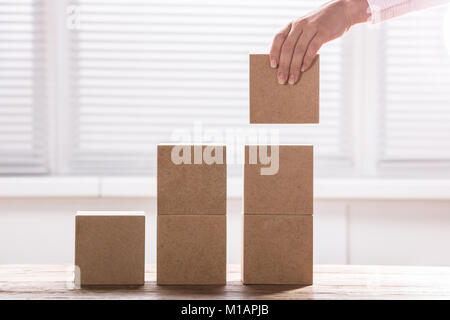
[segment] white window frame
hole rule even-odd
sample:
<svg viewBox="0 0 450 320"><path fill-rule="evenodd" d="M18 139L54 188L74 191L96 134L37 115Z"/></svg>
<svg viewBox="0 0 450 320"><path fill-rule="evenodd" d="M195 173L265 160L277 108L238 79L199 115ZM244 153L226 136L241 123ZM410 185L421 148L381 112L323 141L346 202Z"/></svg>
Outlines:
<svg viewBox="0 0 450 320"><path fill-rule="evenodd" d="M56 53L47 60L53 62L49 68L54 80L49 85L52 92L48 94L54 98L49 108L51 117L50 122L52 126L49 139L51 141L50 168L50 175L70 175L79 176L79 174L72 173L69 165L71 148L71 137L65 129L63 128L74 125L68 120L73 109L69 107L70 99L69 84L67 83L70 73L70 39L73 35L67 27L69 0L43 0L46 5L46 21L50 24L48 28L49 32L48 37L50 39L49 43L48 52ZM351 158L354 153L351 146L349 149L349 158L344 160L340 159L321 159L320 162L326 169L325 176L334 176L338 171L340 176L353 174L354 170L352 165L353 159ZM343 105L342 117L351 112L352 108L351 97L348 96L343 99L349 102ZM343 59L345 64L351 68L352 63L351 59ZM344 41L352 43L353 39L350 33ZM349 54L352 49L345 49Z"/></svg>
<svg viewBox="0 0 450 320"><path fill-rule="evenodd" d="M392 198L401 199L413 197L421 199L450 199L449 179L432 179L414 180L392 179L379 181L385 171L380 167L379 158L380 147L379 143L381 106L377 103L380 73L374 61L379 60L381 30L382 26L368 26L360 25L352 28L343 40L350 49L353 58L351 62L352 82L352 93L345 97L348 106L343 115L351 118L351 166L347 167L338 164L336 169L341 170L347 178L316 179L316 198L328 199L361 198ZM154 177L71 177L68 165L70 148L68 132L63 129L69 125L67 113L70 109L68 105L70 100L67 82L69 75L69 43L70 31L67 27L67 16L68 0L44 0L47 37L48 85L49 144L50 177L0 178L0 197L32 196L118 197L154 197L156 194ZM238 179L231 179L229 185L231 197L238 197L241 183ZM390 187L396 187L398 192L393 194L384 190ZM24 186L33 186L33 191L25 191Z"/></svg>

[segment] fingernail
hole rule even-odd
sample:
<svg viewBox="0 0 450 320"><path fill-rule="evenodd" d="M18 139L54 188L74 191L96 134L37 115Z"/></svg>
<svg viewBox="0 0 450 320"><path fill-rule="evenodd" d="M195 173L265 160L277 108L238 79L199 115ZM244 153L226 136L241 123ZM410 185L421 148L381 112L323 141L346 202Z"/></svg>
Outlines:
<svg viewBox="0 0 450 320"><path fill-rule="evenodd" d="M305 71L305 67L302 67L301 70L301 72L304 72Z"/></svg>
<svg viewBox="0 0 450 320"><path fill-rule="evenodd" d="M289 84L293 85L295 83L295 79L294 75L291 74L289 78Z"/></svg>
<svg viewBox="0 0 450 320"><path fill-rule="evenodd" d="M277 67L277 63L275 59L271 59L270 64L270 65L272 68L276 68Z"/></svg>
<svg viewBox="0 0 450 320"><path fill-rule="evenodd" d="M285 84L286 80L286 79L285 75L280 73L279 75L278 73L278 83L281 84Z"/></svg>

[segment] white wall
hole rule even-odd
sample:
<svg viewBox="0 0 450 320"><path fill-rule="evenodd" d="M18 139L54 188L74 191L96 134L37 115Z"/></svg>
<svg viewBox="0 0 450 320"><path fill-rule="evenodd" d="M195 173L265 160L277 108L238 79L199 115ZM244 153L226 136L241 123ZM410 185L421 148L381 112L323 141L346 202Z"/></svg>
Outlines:
<svg viewBox="0 0 450 320"><path fill-rule="evenodd" d="M450 252L447 247L450 242L450 201L344 200L317 200L315 206L315 262L325 264L347 264L446 265L450 266ZM0 264L41 263L72 263L74 252L74 215L77 210L143 210L147 212L147 263L155 263L156 251L156 203L154 199L136 198L37 198L33 199L3 198L0 201ZM241 200L233 199L228 201L228 263L240 263L241 221Z"/></svg>

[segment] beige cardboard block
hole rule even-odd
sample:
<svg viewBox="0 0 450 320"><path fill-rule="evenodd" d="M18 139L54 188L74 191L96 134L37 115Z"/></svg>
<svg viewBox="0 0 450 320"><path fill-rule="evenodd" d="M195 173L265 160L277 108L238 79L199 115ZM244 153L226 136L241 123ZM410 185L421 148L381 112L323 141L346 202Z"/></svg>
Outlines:
<svg viewBox="0 0 450 320"><path fill-rule="evenodd" d="M145 214L141 212L97 212L79 212L76 216L75 248L76 282L82 285L143 285L145 272Z"/></svg>
<svg viewBox="0 0 450 320"><path fill-rule="evenodd" d="M246 146L245 151L244 180L244 214L313 214L313 146L307 145L280 145L277 150L276 146ZM278 171L272 175L262 175L261 168L267 168L271 166L276 167L274 164L278 160ZM262 155L262 159L271 158L272 164L262 164L265 162L260 160ZM267 150L268 157L265 157L266 152L260 150Z"/></svg>
<svg viewBox="0 0 450 320"><path fill-rule="evenodd" d="M157 228L157 283L160 285L224 285L226 281L226 215L159 215Z"/></svg>
<svg viewBox="0 0 450 320"><path fill-rule="evenodd" d="M313 281L313 216L289 215L244 215L243 255L242 272L242 279L244 284L295 284L310 285Z"/></svg>
<svg viewBox="0 0 450 320"><path fill-rule="evenodd" d="M157 200L158 214L226 214L226 178L227 174L226 167L226 146L188 146L158 145L157 184Z"/></svg>
<svg viewBox="0 0 450 320"><path fill-rule="evenodd" d="M319 56L316 57L311 67L301 74L299 81L294 85L279 85L277 78L277 70L270 67L268 55L256 54L250 55L250 123L254 124L261 123L319 123Z"/></svg>

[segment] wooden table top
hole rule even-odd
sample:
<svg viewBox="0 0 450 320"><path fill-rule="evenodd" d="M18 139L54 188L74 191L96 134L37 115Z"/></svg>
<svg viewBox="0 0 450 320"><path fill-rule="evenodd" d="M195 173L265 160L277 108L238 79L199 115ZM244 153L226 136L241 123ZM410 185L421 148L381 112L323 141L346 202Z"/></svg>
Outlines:
<svg viewBox="0 0 450 320"><path fill-rule="evenodd" d="M345 265L315 265L314 270L314 285L305 287L289 285L259 285L245 286L241 284L240 279L239 267L234 265L228 266L228 280L226 286L157 286L155 282L156 274L153 266L148 266L146 272L146 282L144 286L138 287L100 287L85 289L74 288L73 280L73 266L63 265L0 265L0 299L233 299L237 300L254 299L450 299L450 267L365 266Z"/></svg>

